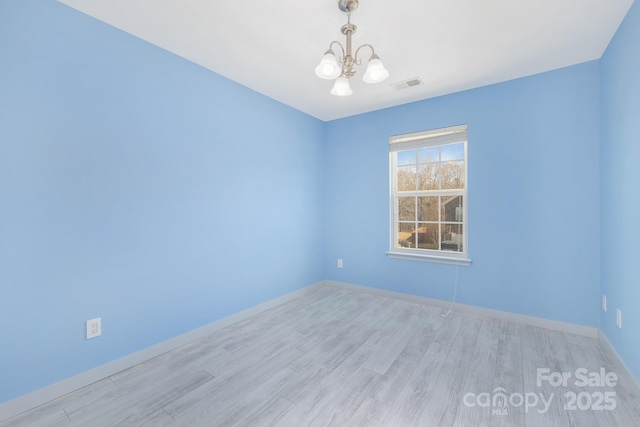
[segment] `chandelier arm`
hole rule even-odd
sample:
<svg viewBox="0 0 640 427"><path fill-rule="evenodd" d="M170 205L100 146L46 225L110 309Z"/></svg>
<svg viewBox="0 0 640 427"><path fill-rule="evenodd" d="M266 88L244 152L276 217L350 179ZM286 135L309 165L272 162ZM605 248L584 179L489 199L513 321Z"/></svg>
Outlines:
<svg viewBox="0 0 640 427"><path fill-rule="evenodd" d="M358 65L360 65L362 61L359 59L358 58L358 53L360 50L361 49L365 47L369 47L370 48L372 52L372 56L375 55L375 51L373 47L369 44L364 44L360 46L359 46L356 51L354 57L355 63Z"/></svg>
<svg viewBox="0 0 640 427"><path fill-rule="evenodd" d="M345 62L344 61L345 54L345 50L341 43L335 40L330 43L329 50L333 51L333 45L336 44L339 46L342 52L342 56L340 56L339 61L341 63Z"/></svg>

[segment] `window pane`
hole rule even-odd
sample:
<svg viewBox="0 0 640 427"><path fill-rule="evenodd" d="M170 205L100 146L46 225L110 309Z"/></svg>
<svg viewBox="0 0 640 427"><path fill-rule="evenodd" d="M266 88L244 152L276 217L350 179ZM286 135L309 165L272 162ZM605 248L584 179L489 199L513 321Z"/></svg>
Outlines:
<svg viewBox="0 0 640 427"><path fill-rule="evenodd" d="M463 228L462 224L447 224L442 226L442 235L441 248L443 251L447 251L462 252L463 250L462 244L463 240Z"/></svg>
<svg viewBox="0 0 640 427"><path fill-rule="evenodd" d="M418 248L423 249L438 249L438 240L439 228L437 224L433 224L419 223L419 228L413 232L417 235Z"/></svg>
<svg viewBox="0 0 640 427"><path fill-rule="evenodd" d="M398 197L398 221L416 221L415 212L415 207L416 197Z"/></svg>
<svg viewBox="0 0 640 427"><path fill-rule="evenodd" d="M428 259L438 253L450 258L460 258L467 253L467 220L466 216L467 180L466 172L467 164L467 140L453 139L451 132L461 132L454 137L464 139L466 132L466 125L461 125L452 129L446 128L424 131L425 138L421 141L422 133L402 135L390 138L390 178L392 185L390 189L392 224L391 252L423 256Z"/></svg>
<svg viewBox="0 0 640 427"><path fill-rule="evenodd" d="M463 196L442 196L442 221L449 222L463 222Z"/></svg>
<svg viewBox="0 0 640 427"><path fill-rule="evenodd" d="M418 197L418 221L438 221L438 196L430 196L428 197Z"/></svg>
<svg viewBox="0 0 640 427"><path fill-rule="evenodd" d="M418 190L434 190L438 189L438 173L439 163L429 163L427 164L423 164L418 166L417 186Z"/></svg>
<svg viewBox="0 0 640 427"><path fill-rule="evenodd" d="M415 191L416 187L416 170L415 166L405 166L397 168L397 191Z"/></svg>
<svg viewBox="0 0 640 427"><path fill-rule="evenodd" d="M465 184L464 165L464 161L457 161L455 162L445 162L441 164L442 185L442 189L464 189Z"/></svg>
<svg viewBox="0 0 640 427"><path fill-rule="evenodd" d="M439 149L436 145L436 147L432 147L424 148L418 150L418 163L434 163L440 161L439 156Z"/></svg>
<svg viewBox="0 0 640 427"><path fill-rule="evenodd" d="M402 223L398 223L398 247L416 248L416 234L414 233L415 227L415 223L404 223L400 222Z"/></svg>
<svg viewBox="0 0 640 427"><path fill-rule="evenodd" d="M464 160L464 143L458 143L446 145L441 147L441 161Z"/></svg>
<svg viewBox="0 0 640 427"><path fill-rule="evenodd" d="M406 151L401 151L397 152L397 164L398 166L415 164L416 162L416 150L410 150Z"/></svg>

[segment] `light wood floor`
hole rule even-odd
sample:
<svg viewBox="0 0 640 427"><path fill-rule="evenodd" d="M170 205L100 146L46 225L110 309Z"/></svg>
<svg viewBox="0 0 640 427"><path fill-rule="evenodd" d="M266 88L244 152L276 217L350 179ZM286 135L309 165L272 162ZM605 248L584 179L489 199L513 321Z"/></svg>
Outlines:
<svg viewBox="0 0 640 427"><path fill-rule="evenodd" d="M316 288L313 292L215 332L208 337L165 354L0 424L0 426L230 426L483 426L612 426L631 427L640 425L640 402L632 381L594 339L455 312L444 318L442 309L329 286ZM589 372L612 371L619 377L616 387L580 387L575 384L575 370L583 367ZM537 368L548 368L550 373L572 372L567 387L553 387L546 381L539 387L537 383ZM507 397L507 406L488 406L494 394L502 391ZM549 402L546 412L541 401L534 407L533 393ZM575 411L563 406L570 403L572 392L578 397ZM519 403L526 394L531 407ZM601 399L605 392L616 393L605 400Z"/></svg>

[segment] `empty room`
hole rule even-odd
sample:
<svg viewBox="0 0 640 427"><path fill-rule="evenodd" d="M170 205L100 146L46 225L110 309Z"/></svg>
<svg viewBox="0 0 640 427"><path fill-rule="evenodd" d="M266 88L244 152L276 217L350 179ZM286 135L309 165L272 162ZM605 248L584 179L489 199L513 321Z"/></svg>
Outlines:
<svg viewBox="0 0 640 427"><path fill-rule="evenodd" d="M640 166L640 4L631 0L434 1L330 0L265 2L114 0L0 0L0 426L464 426L640 426L640 272L639 268Z"/></svg>

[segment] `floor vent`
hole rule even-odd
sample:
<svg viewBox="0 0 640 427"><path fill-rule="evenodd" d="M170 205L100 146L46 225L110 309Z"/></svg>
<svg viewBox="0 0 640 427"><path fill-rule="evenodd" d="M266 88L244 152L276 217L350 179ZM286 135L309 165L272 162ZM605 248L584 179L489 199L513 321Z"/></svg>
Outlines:
<svg viewBox="0 0 640 427"><path fill-rule="evenodd" d="M400 82L396 82L391 84L396 90L400 90L412 87L421 85L422 84L422 80L418 77L414 77Z"/></svg>

